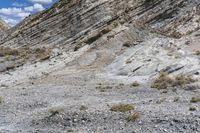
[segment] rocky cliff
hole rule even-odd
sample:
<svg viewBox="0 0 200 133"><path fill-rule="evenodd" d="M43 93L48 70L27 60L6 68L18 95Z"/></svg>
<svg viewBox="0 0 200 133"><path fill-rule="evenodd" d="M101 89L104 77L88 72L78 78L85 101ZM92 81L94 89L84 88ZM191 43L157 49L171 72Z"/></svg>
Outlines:
<svg viewBox="0 0 200 133"><path fill-rule="evenodd" d="M75 47L74 43L81 43L81 45L85 45L82 43L90 43L88 40L102 31L104 33L110 32L104 29L108 29L112 30L116 26L120 25L133 24L145 28L164 35L178 38L184 35L189 34L199 28L200 1L194 0L69 0L60 0L49 9L31 16L27 18L22 22L8 31L8 32L0 37L0 45L8 45L13 47L17 47L25 45L36 46L41 46L64 45L69 48Z"/></svg>

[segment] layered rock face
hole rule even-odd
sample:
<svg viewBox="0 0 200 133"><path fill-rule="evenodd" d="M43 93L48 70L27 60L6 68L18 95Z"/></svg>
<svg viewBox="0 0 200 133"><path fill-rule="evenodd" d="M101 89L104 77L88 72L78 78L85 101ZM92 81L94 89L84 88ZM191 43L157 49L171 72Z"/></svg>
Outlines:
<svg viewBox="0 0 200 133"><path fill-rule="evenodd" d="M98 37L98 33L103 34L108 32L118 25L131 24L137 25L141 27L146 28L164 35L175 37L180 37L183 35L188 34L196 30L200 27L199 23L200 17L200 1L194 0L60 0L49 9L31 16L27 18L22 22L8 31L4 34L0 36L0 45L7 46L18 47L26 45L33 46L41 46L64 45L69 49L75 47L74 42L77 45L82 45L91 43L95 40L95 36Z"/></svg>

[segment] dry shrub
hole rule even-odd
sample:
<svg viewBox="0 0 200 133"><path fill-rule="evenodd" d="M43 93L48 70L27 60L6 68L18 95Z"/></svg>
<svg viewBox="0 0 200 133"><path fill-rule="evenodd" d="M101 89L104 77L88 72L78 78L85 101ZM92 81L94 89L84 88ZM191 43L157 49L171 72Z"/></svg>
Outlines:
<svg viewBox="0 0 200 133"><path fill-rule="evenodd" d="M132 87L137 87L141 85L136 81L132 83L131 86Z"/></svg>
<svg viewBox="0 0 200 133"><path fill-rule="evenodd" d="M197 108L192 106L192 107L189 108L189 111L196 111L197 109Z"/></svg>
<svg viewBox="0 0 200 133"><path fill-rule="evenodd" d="M196 103L200 102L200 96L195 96L191 98L190 102L192 103Z"/></svg>
<svg viewBox="0 0 200 133"><path fill-rule="evenodd" d="M41 48L35 48L23 47L16 49L10 48L0 47L0 56L2 59L1 63L3 63L7 61L11 61L12 62L11 65L7 66L8 67L4 70L3 71L15 69L15 68L23 65L28 62L30 62L34 63L39 61L43 61L48 59L50 58L52 49L43 47Z"/></svg>
<svg viewBox="0 0 200 133"><path fill-rule="evenodd" d="M156 79L153 83L151 87L153 88L162 89L167 89L169 87L174 87L181 86L195 82L195 80L190 76L183 75L179 76L175 76L173 77L169 75L166 73L161 73Z"/></svg>
<svg viewBox="0 0 200 133"><path fill-rule="evenodd" d="M88 110L88 107L87 107L83 105L81 105L80 109L79 107L80 111L84 111Z"/></svg>
<svg viewBox="0 0 200 133"><path fill-rule="evenodd" d="M36 48L35 50L36 58L40 59L41 60L46 60L50 58L51 50L43 47L44 48Z"/></svg>
<svg viewBox="0 0 200 133"><path fill-rule="evenodd" d="M16 49L12 49L7 47L0 47L0 57L9 56L17 56L21 53Z"/></svg>
<svg viewBox="0 0 200 133"><path fill-rule="evenodd" d="M47 111L52 114L51 115L51 116L59 114L65 111L64 110L62 107L54 107L52 108L51 108Z"/></svg>
<svg viewBox="0 0 200 133"><path fill-rule="evenodd" d="M128 104L116 104L118 105L113 105L110 110L116 112L125 112L133 110L134 108L132 105Z"/></svg>
<svg viewBox="0 0 200 133"><path fill-rule="evenodd" d="M200 50L197 50L195 54L199 56L200 54Z"/></svg>
<svg viewBox="0 0 200 133"><path fill-rule="evenodd" d="M138 119L140 118L140 114L138 113L132 113L134 114L131 114L125 119L129 122L134 122Z"/></svg>
<svg viewBox="0 0 200 133"><path fill-rule="evenodd" d="M3 99L4 98L0 97L0 104L4 103L3 102Z"/></svg>

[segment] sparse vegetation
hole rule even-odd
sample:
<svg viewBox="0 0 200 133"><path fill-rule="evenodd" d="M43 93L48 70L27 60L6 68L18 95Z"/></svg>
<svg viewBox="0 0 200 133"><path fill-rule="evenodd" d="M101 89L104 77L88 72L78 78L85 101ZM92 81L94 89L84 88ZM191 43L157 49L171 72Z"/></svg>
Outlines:
<svg viewBox="0 0 200 133"><path fill-rule="evenodd" d="M172 86L180 86L192 83L196 81L196 80L191 77L192 76L186 76L183 75L175 77L174 84L173 82Z"/></svg>
<svg viewBox="0 0 200 133"><path fill-rule="evenodd" d="M67 132L73 132L73 129L68 129Z"/></svg>
<svg viewBox="0 0 200 133"><path fill-rule="evenodd" d="M114 87L110 86L100 86L102 85L96 87L96 89L97 89L101 92L106 92L108 90L112 89Z"/></svg>
<svg viewBox="0 0 200 133"><path fill-rule="evenodd" d="M200 102L200 96L195 96L191 98L190 102L192 103L196 103Z"/></svg>
<svg viewBox="0 0 200 133"><path fill-rule="evenodd" d="M89 108L83 105L81 105L80 109L81 111L85 111Z"/></svg>
<svg viewBox="0 0 200 133"><path fill-rule="evenodd" d="M132 113L134 114L131 114L125 119L129 122L134 122L138 119L140 118L140 114L138 113Z"/></svg>
<svg viewBox="0 0 200 133"><path fill-rule="evenodd" d="M175 97L174 100L174 102L178 102L180 98L179 97Z"/></svg>
<svg viewBox="0 0 200 133"><path fill-rule="evenodd" d="M172 34L171 32L171 36L177 39L181 38L182 35L180 35L182 34L176 31L175 30Z"/></svg>
<svg viewBox="0 0 200 133"><path fill-rule="evenodd" d="M113 105L110 110L116 112L125 112L129 111L134 110L134 107L132 105L128 104L116 104L118 105Z"/></svg>
<svg viewBox="0 0 200 133"><path fill-rule="evenodd" d="M17 67L21 66L27 62L34 62L46 60L50 58L51 53L51 49L47 48L34 48L32 49L27 47L17 48L19 49L8 48L0 47L0 56L2 59L1 63L3 63L7 61L9 61L11 62L9 66L8 65L4 71L13 69Z"/></svg>
<svg viewBox="0 0 200 133"><path fill-rule="evenodd" d="M166 73L161 73L158 78L154 81L151 87L154 88L161 89L165 89L169 86L168 85L173 83L172 77L171 79Z"/></svg>
<svg viewBox="0 0 200 133"><path fill-rule="evenodd" d="M103 29L99 32L95 34L94 34L89 38L85 41L85 43L90 44L91 44L96 41L100 38L105 34L110 33L108 32L112 31L112 27L107 27Z"/></svg>
<svg viewBox="0 0 200 133"><path fill-rule="evenodd" d="M169 75L166 73L161 73L158 77L153 83L151 87L153 88L162 89L167 89L168 87L172 87L181 86L195 82L195 81L192 77L183 75L179 76L175 76L173 77Z"/></svg>
<svg viewBox="0 0 200 133"><path fill-rule="evenodd" d="M131 86L132 87L137 87L141 85L136 81L132 83Z"/></svg>
<svg viewBox="0 0 200 133"><path fill-rule="evenodd" d="M13 49L6 47L0 47L0 57L9 56L15 56L19 55L19 51L17 49Z"/></svg>
<svg viewBox="0 0 200 133"><path fill-rule="evenodd" d="M162 98L158 100L157 99L156 104L160 104L166 101L166 98Z"/></svg>
<svg viewBox="0 0 200 133"><path fill-rule="evenodd" d="M3 102L3 99L4 98L0 97L0 104L4 103Z"/></svg>
<svg viewBox="0 0 200 133"><path fill-rule="evenodd" d="M196 107L191 107L190 106L189 111L196 111Z"/></svg>
<svg viewBox="0 0 200 133"><path fill-rule="evenodd" d="M15 56L16 59L20 58L20 59L24 58L22 59L29 59L31 56L32 58L35 57L37 59L43 59L43 58L48 56L49 58L51 51L51 49L43 47L44 48L37 48L33 49L26 47L16 49L8 48L0 47L0 57L5 57L9 58L11 56Z"/></svg>
<svg viewBox="0 0 200 133"><path fill-rule="evenodd" d="M61 113L64 112L64 109L60 107L54 107L52 108L51 108L48 110L50 114L51 112L51 116L53 116Z"/></svg>
<svg viewBox="0 0 200 133"><path fill-rule="evenodd" d="M126 64L129 64L133 62L130 60L126 60Z"/></svg>
<svg viewBox="0 0 200 133"><path fill-rule="evenodd" d="M80 43L78 46L77 44L74 48L74 51L78 51L81 47Z"/></svg>
<svg viewBox="0 0 200 133"><path fill-rule="evenodd" d="M131 47L132 46L131 42L128 41L124 43L123 46L124 47Z"/></svg>
<svg viewBox="0 0 200 133"><path fill-rule="evenodd" d="M51 50L50 50L46 48L37 48L33 51L35 51L36 57L37 58L40 60L45 60L50 58L50 56Z"/></svg>
<svg viewBox="0 0 200 133"><path fill-rule="evenodd" d="M200 53L200 50L197 50L196 52L196 56L197 54L199 57Z"/></svg>
<svg viewBox="0 0 200 133"><path fill-rule="evenodd" d="M120 83L119 86L124 86L124 83Z"/></svg>

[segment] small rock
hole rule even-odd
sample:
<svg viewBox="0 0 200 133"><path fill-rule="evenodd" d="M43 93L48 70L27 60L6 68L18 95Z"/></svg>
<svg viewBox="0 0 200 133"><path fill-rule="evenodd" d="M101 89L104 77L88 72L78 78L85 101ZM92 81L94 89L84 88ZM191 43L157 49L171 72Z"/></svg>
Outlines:
<svg viewBox="0 0 200 133"><path fill-rule="evenodd" d="M167 132L167 129L163 129L164 132Z"/></svg>

